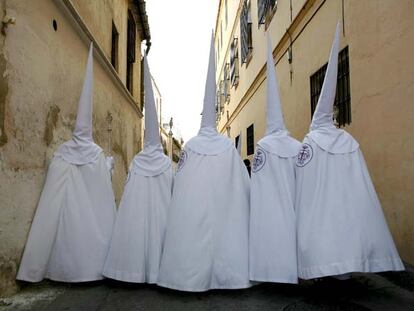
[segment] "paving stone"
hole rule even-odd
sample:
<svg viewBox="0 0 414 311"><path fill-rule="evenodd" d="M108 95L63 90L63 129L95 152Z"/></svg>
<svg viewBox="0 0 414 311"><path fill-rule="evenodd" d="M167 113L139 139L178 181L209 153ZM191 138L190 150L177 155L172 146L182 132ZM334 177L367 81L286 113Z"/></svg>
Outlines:
<svg viewBox="0 0 414 311"><path fill-rule="evenodd" d="M0 311L24 311L28 310L47 311L73 310L80 311L98 310L103 311L129 310L170 311L218 311L222 310L231 311L265 311L272 310L295 311L303 310L312 311L326 310L365 311L369 310L378 311L386 310L401 311L414 311L414 291L411 285L413 274L407 273L388 273L384 274L354 274L350 280L341 281L331 278L327 278L311 281L302 281L299 285L267 284L260 284L244 290L216 290L203 293L189 293L170 290L151 285L130 284L108 280L81 284L67 284L52 282L43 282L37 285L29 285L18 294L0 303Z"/></svg>

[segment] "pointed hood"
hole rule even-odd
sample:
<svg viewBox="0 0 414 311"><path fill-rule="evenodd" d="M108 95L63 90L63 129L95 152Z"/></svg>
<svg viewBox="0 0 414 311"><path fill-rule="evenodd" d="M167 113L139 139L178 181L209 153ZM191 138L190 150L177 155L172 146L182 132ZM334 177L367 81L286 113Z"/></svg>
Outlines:
<svg viewBox="0 0 414 311"><path fill-rule="evenodd" d="M215 109L216 93L216 85L215 76L216 72L214 50L214 35L212 32L210 47L209 57L209 61L204 96L202 117L200 131L201 132L206 128L210 130L212 129L216 132L216 113Z"/></svg>
<svg viewBox="0 0 414 311"><path fill-rule="evenodd" d="M90 46L84 81L78 106L75 128L73 134L73 138L77 140L84 141L93 142L92 131L92 120L93 98L93 43L91 43Z"/></svg>
<svg viewBox="0 0 414 311"><path fill-rule="evenodd" d="M300 143L295 139L290 136L285 126L281 105L281 102L279 92L279 88L274 64L271 39L270 38L269 33L267 33L267 77L266 81L267 89L267 123L266 136L257 143L268 152L272 153L280 157L287 158L296 156L300 147Z"/></svg>
<svg viewBox="0 0 414 311"><path fill-rule="evenodd" d="M55 153L55 156L59 156L68 162L78 165L82 165L96 161L102 150L99 146L94 143L92 133L93 89L93 44L91 41L89 50L85 76L80 97L78 104L78 108L75 126L73 133L72 139L61 145Z"/></svg>
<svg viewBox="0 0 414 311"><path fill-rule="evenodd" d="M336 128L333 122L333 108L335 100L338 68L338 58L340 38L340 22L338 22L329 58L329 62L327 68L323 84L319 98L312 120L310 131L307 136L311 138L320 148L334 154L342 154L352 152L358 149L359 145L352 136L343 130Z"/></svg>
<svg viewBox="0 0 414 311"><path fill-rule="evenodd" d="M266 135L274 133L278 131L285 131L286 129L284 122L279 93L279 90L277 78L275 70L273 56L271 39L270 38L269 33L267 33L267 77L266 81L267 87L267 124Z"/></svg>
<svg viewBox="0 0 414 311"><path fill-rule="evenodd" d="M215 65L214 34L212 33L210 45L209 60L203 105L203 109L200 129L198 135L189 140L186 144L186 147L197 153L205 155L217 155L234 146L233 142L228 138L218 133L216 126L216 83L215 78L216 70Z"/></svg>
<svg viewBox="0 0 414 311"><path fill-rule="evenodd" d="M144 149L135 156L132 163L131 168L135 174L152 177L160 174L171 168L171 161L169 157L165 155L162 145L161 146L160 132L154 97L151 75L148 63L147 56L144 56L144 77L145 103L145 121L144 144Z"/></svg>
<svg viewBox="0 0 414 311"><path fill-rule="evenodd" d="M156 145L160 144L160 140L159 125L158 120L154 98L154 95L152 83L151 76L148 64L147 57L144 57L144 78L145 100L145 135L144 139L145 143L145 146L150 145Z"/></svg>
<svg viewBox="0 0 414 311"><path fill-rule="evenodd" d="M333 120L333 108L335 99L336 91L338 64L339 43L340 29L340 24L338 22L331 50L328 64L323 84L317 105L315 111L313 115L311 126L311 130L314 130L320 127L334 127Z"/></svg>

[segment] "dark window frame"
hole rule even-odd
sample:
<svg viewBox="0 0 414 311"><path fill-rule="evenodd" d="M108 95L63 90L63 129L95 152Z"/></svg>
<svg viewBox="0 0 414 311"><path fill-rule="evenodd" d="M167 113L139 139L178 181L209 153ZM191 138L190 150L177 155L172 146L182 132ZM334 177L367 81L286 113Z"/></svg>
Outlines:
<svg viewBox="0 0 414 311"><path fill-rule="evenodd" d="M119 33L113 20L112 22L112 27L111 46L111 63L114 69L118 72L119 64L118 54L119 48Z"/></svg>
<svg viewBox="0 0 414 311"><path fill-rule="evenodd" d="M217 87L216 100L215 108L216 116L216 121L219 121L220 117L220 97L221 99L220 89L221 88Z"/></svg>
<svg viewBox="0 0 414 311"><path fill-rule="evenodd" d="M230 47L230 76L231 84L232 88L234 85L236 88L239 82L239 61L238 63L239 58L238 39L238 38L234 37Z"/></svg>
<svg viewBox="0 0 414 311"><path fill-rule="evenodd" d="M229 104L230 100L230 63L226 63L224 67L224 84L223 88L224 102L228 104Z"/></svg>
<svg viewBox="0 0 414 311"><path fill-rule="evenodd" d="M254 154L254 124L251 124L246 130L246 148L247 154L248 156Z"/></svg>
<svg viewBox="0 0 414 311"><path fill-rule="evenodd" d="M220 96L219 103L219 110L218 110L220 114L224 112L225 97L225 83L224 79L219 82L219 92Z"/></svg>
<svg viewBox="0 0 414 311"><path fill-rule="evenodd" d="M234 142L236 148L238 148L238 144L240 140L240 134L236 136Z"/></svg>
<svg viewBox="0 0 414 311"><path fill-rule="evenodd" d="M127 29L127 63L126 82L126 86L130 93L133 94L133 87L134 77L133 73L134 65L136 58L136 34L137 30L134 16L130 10L128 10Z"/></svg>
<svg viewBox="0 0 414 311"><path fill-rule="evenodd" d="M261 25L265 25L265 26L266 31L277 9L278 1L276 0L257 0L258 12L258 27L259 29Z"/></svg>
<svg viewBox="0 0 414 311"><path fill-rule="evenodd" d="M240 17L240 40L241 60L242 64L246 63L246 67L249 62L251 58L252 54L253 47L252 26L251 8L251 4L250 0L244 0L242 11Z"/></svg>
<svg viewBox="0 0 414 311"><path fill-rule="evenodd" d="M338 59L338 70L337 83L334 107L334 122L336 126L341 127L351 124L352 120L351 111L351 101L350 80L349 57L349 48L347 46L339 52ZM327 69L327 64L325 64L310 77L311 118L312 118L317 105Z"/></svg>

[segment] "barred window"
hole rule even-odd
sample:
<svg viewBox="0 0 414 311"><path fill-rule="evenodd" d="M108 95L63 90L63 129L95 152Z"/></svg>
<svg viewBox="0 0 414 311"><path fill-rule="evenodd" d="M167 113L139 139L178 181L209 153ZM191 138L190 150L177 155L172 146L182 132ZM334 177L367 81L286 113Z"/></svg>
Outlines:
<svg viewBox="0 0 414 311"><path fill-rule="evenodd" d="M230 99L230 77L229 73L230 69L230 64L228 63L226 63L224 70L224 83L223 88L224 102L229 103Z"/></svg>
<svg viewBox="0 0 414 311"><path fill-rule="evenodd" d="M258 0L258 28L259 26L264 24L268 25L274 13L277 6L277 0Z"/></svg>
<svg viewBox="0 0 414 311"><path fill-rule="evenodd" d="M349 65L349 56L348 47L346 47L338 54L338 72L336 94L334 106L334 114L333 118L336 126L341 127L351 123L351 101L350 88ZM311 91L311 115L313 116L317 104L324 80L325 75L327 68L327 64L326 64L310 77Z"/></svg>
<svg viewBox="0 0 414 311"><path fill-rule="evenodd" d="M130 92L132 95L133 87L133 65L135 62L136 48L136 24L133 16L131 12L131 11L128 10L127 29L127 65L126 84L127 88Z"/></svg>
<svg viewBox="0 0 414 311"><path fill-rule="evenodd" d="M240 27L241 49L241 59L242 63L247 63L249 57L253 47L252 44L252 23L250 5L250 1L244 0L243 7L241 12L240 21Z"/></svg>
<svg viewBox="0 0 414 311"><path fill-rule="evenodd" d="M219 96L218 97L218 112L219 114L223 112L224 111L225 95L225 90L224 80L221 80L219 84L218 91Z"/></svg>
<svg viewBox="0 0 414 311"><path fill-rule="evenodd" d="M238 51L238 39L234 38L231 44L230 51L230 76L231 84L232 86L236 86L238 85L239 77L239 72Z"/></svg>
<svg viewBox="0 0 414 311"><path fill-rule="evenodd" d="M220 89L217 90L216 100L216 104L215 108L216 114L216 120L217 122L220 121L223 108L221 101L222 101L222 97Z"/></svg>
<svg viewBox="0 0 414 311"><path fill-rule="evenodd" d="M255 154L254 153L254 124L252 124L247 128L246 132L247 148L247 155Z"/></svg>

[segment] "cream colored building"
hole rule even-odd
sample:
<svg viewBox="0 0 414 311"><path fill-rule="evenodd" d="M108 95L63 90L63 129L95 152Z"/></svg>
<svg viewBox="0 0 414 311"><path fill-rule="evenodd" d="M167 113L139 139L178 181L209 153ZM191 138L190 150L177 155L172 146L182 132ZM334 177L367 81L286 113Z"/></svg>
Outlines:
<svg viewBox="0 0 414 311"><path fill-rule="evenodd" d="M163 108L163 99L159 88L155 81L154 77L152 75L152 81L154 93L154 97L160 130L161 141L165 154L171 158L173 162L173 165L175 168L179 160L179 156L182 148L181 136L179 134L179 130L176 125L170 124L171 120L165 114ZM168 118L169 122L165 122Z"/></svg>
<svg viewBox="0 0 414 311"><path fill-rule="evenodd" d="M38 0L34 1L0 0L1 31L0 36L0 296L9 295L17 289L15 277L31 223L41 192L49 162L56 148L71 137L75 121L78 101L83 81L90 41L94 42L94 94L93 133L96 143L102 146L107 155L112 154L115 159L115 171L113 177L113 186L118 203L122 193L128 166L134 155L140 150L142 143L142 80L141 45L144 41L144 48L149 49L151 41L144 0L103 0L95 1L73 0Z"/></svg>
<svg viewBox="0 0 414 311"><path fill-rule="evenodd" d="M402 258L409 263L414 264L414 140L412 136L414 120L414 20L412 16L414 9L414 0L393 1L387 0L282 0L276 1L250 0L221 0L218 9L215 33L218 97L218 130L234 139L241 131L243 143L242 158L252 159L255 144L264 135L266 123L265 117L266 109L266 29L270 34L286 124L294 137L301 141L307 132L311 121L312 105L316 103L323 78L323 66L327 63L337 21L342 21L343 26L340 47L337 105L336 121L359 141L374 183L382 204L385 215Z"/></svg>

